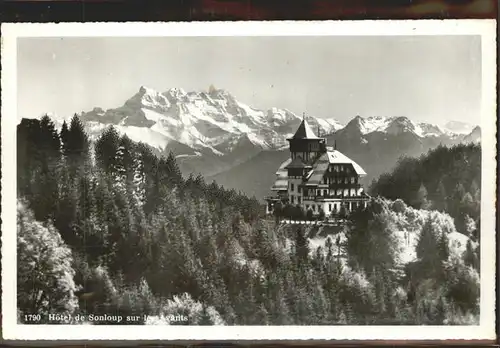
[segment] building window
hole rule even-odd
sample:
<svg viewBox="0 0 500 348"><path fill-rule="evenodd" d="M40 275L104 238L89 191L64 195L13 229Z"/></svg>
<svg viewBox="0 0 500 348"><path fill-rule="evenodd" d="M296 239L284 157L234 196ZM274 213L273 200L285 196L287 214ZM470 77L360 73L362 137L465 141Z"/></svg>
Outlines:
<svg viewBox="0 0 500 348"><path fill-rule="evenodd" d="M297 191L300 195L301 191L301 187L297 187Z"/></svg>
<svg viewBox="0 0 500 348"><path fill-rule="evenodd" d="M327 190L323 190L323 195L326 196L327 196Z"/></svg>
<svg viewBox="0 0 500 348"><path fill-rule="evenodd" d="M329 203L329 212L333 211L332 210L332 205L333 204Z"/></svg>
<svg viewBox="0 0 500 348"><path fill-rule="evenodd" d="M348 184L348 178L346 176L345 180L345 184Z"/></svg>
<svg viewBox="0 0 500 348"><path fill-rule="evenodd" d="M306 205L306 210L308 210L310 206L308 205Z"/></svg>
<svg viewBox="0 0 500 348"><path fill-rule="evenodd" d="M292 183L290 184L291 188L292 193L294 190L294 184Z"/></svg>
<svg viewBox="0 0 500 348"><path fill-rule="evenodd" d="M355 177L351 177L351 183L354 184L355 182Z"/></svg>
<svg viewBox="0 0 500 348"><path fill-rule="evenodd" d="M292 195L291 194L290 199L291 204L294 204L294 196Z"/></svg>
<svg viewBox="0 0 500 348"><path fill-rule="evenodd" d="M312 205L312 210L315 211L316 211L316 205Z"/></svg>

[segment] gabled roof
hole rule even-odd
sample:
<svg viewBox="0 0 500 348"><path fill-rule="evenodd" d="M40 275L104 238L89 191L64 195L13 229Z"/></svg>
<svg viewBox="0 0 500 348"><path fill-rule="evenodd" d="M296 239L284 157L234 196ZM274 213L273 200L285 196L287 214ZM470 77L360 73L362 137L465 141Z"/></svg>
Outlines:
<svg viewBox="0 0 500 348"><path fill-rule="evenodd" d="M361 166L351 159L342 153L336 150L332 150L334 151L329 151L327 152L329 163L336 164L352 164L355 171L358 175L366 175L366 173L362 168Z"/></svg>
<svg viewBox="0 0 500 348"><path fill-rule="evenodd" d="M286 191L288 188L288 180L286 179L277 179L271 188L271 191Z"/></svg>
<svg viewBox="0 0 500 348"><path fill-rule="evenodd" d="M286 169L291 168L311 168L312 166L307 164L303 162L302 158L299 156L294 159L285 167Z"/></svg>
<svg viewBox="0 0 500 348"><path fill-rule="evenodd" d="M288 164L292 162L291 158L289 158L283 162L280 166L276 173L277 177L276 181L275 182L271 188L272 191L280 191L285 190L285 192L288 188L288 172L286 168Z"/></svg>
<svg viewBox="0 0 500 348"><path fill-rule="evenodd" d="M312 175L308 178L307 185L319 185L324 176L325 172L327 171L330 164L351 164L358 175L363 176L367 174L358 164L348 157L337 150L332 150L334 151L329 151L320 156L320 157L313 165Z"/></svg>
<svg viewBox="0 0 500 348"><path fill-rule="evenodd" d="M316 136L305 119L302 121L293 137L290 139L320 139L320 138Z"/></svg>

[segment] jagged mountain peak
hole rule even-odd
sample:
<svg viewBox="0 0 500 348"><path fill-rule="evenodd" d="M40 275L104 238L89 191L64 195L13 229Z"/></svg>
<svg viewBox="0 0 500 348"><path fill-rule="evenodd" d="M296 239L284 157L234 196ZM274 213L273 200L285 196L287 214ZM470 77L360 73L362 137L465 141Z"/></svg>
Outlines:
<svg viewBox="0 0 500 348"><path fill-rule="evenodd" d="M476 126L469 134L465 135L463 141L466 142L480 142L481 140L481 130L480 126Z"/></svg>
<svg viewBox="0 0 500 348"><path fill-rule="evenodd" d="M416 128L414 124L407 117L403 116L399 116L391 119L386 129L385 130L386 133L391 134L396 134L407 133L411 132L414 133Z"/></svg>
<svg viewBox="0 0 500 348"><path fill-rule="evenodd" d="M156 108L161 105L163 108L167 108L170 106L170 102L165 98L165 96L153 89L143 86L141 86L136 94L129 99L125 102L124 106L137 107L145 106L148 107Z"/></svg>
<svg viewBox="0 0 500 348"><path fill-rule="evenodd" d="M172 103L176 103L178 101L185 99L188 95L185 90L181 88L174 87L169 89L163 93L161 94L164 96Z"/></svg>
<svg viewBox="0 0 500 348"><path fill-rule="evenodd" d="M358 115L350 120L344 128L343 127L344 132L348 132L358 134L364 134L366 133L365 124L365 119Z"/></svg>

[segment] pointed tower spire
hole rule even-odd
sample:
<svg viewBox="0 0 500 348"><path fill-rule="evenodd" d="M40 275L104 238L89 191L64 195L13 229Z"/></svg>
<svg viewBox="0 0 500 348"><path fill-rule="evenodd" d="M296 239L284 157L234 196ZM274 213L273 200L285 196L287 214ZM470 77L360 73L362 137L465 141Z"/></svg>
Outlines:
<svg viewBox="0 0 500 348"><path fill-rule="evenodd" d="M305 120L305 112L303 112L303 120Z"/></svg>

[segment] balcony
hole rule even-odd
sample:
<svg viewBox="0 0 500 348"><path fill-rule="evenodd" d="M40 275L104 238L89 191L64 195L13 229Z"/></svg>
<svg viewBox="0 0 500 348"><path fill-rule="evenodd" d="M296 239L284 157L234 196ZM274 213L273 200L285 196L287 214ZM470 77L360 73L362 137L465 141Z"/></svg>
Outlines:
<svg viewBox="0 0 500 348"><path fill-rule="evenodd" d="M346 195L348 196L340 195L323 195L307 196L303 196L303 200L318 201L323 201L329 199L343 200L354 201L363 201L369 199L369 196L363 193L364 194L353 196Z"/></svg>

